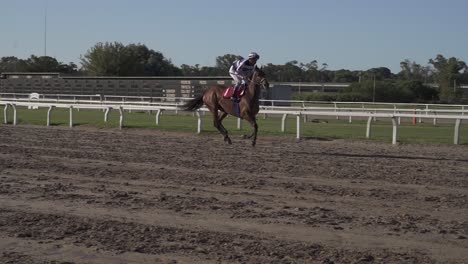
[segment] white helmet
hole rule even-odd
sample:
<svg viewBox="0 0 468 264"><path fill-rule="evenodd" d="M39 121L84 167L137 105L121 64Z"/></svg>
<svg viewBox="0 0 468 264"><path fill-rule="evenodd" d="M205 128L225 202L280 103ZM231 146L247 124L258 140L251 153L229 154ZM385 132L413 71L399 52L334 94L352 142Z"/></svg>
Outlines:
<svg viewBox="0 0 468 264"><path fill-rule="evenodd" d="M258 60L260 57L256 52L251 52L248 56L249 60L250 58L254 58Z"/></svg>

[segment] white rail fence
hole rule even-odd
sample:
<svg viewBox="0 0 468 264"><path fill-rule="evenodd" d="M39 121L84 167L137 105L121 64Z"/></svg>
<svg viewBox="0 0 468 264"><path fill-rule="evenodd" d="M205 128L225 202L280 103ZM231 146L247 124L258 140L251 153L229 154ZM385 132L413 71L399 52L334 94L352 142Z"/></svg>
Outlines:
<svg viewBox="0 0 468 264"><path fill-rule="evenodd" d="M272 105L266 106L261 106L262 109L269 110L294 111L308 112L323 111L345 112L347 113L356 112L391 113L395 115L402 113L413 114L424 114L424 117L418 116L418 122L422 123L423 118L427 118L430 116L442 114L453 115L465 115L468 111L468 105L417 104L401 103L382 103L360 102L328 102L306 101L268 100L261 100L264 102L268 102ZM44 103L87 104L110 107L117 105L140 106L163 106L167 109L173 107L172 109L177 113L180 105L190 98L176 97L171 98L163 97L116 96L105 96L101 99L100 95L67 95L63 94L49 95L34 94L0 94L12 97L4 100L19 102L39 102ZM293 104L297 106L275 106L274 104L280 102ZM346 115L350 124L353 122L353 115ZM303 114L304 122L312 115ZM439 120L435 116L432 121L435 126ZM397 119L398 125L401 125L401 115ZM335 119L340 119L344 115L335 115ZM321 106L307 106L316 104ZM350 104L356 107L349 107ZM376 115L373 120L376 121ZM413 116L413 122L416 122Z"/></svg>
<svg viewBox="0 0 468 264"><path fill-rule="evenodd" d="M285 133L287 117L292 115L296 117L296 138L300 139L302 134L302 117L315 116L347 117L351 121L353 117L367 118L366 134L366 138L371 138L372 134L372 121L378 118L389 118L392 122L392 144L397 144L398 136L398 128L401 118L414 118L446 119L455 120L453 143L458 145L460 141L460 129L462 120L468 119L468 115L465 115L465 110L419 110L418 112L410 109L381 109L377 108L373 109L345 108L309 107L294 109L295 108L275 107L268 106L261 109L259 114L270 115L282 115L281 131ZM69 127L73 127L73 115L74 109L89 109L102 110L104 113L104 121L107 122L109 113L112 109L118 110L120 115L119 120L119 128L124 127L125 119L125 111L152 111L156 112L155 119L155 125L159 124L162 111L177 111L182 110L175 104L161 105L123 104L111 104L108 102L104 104L88 103L62 103L40 102L28 102L16 100L8 101L0 101L0 105L4 105L4 123L8 125L8 110L11 106L13 110L13 125L17 125L18 121L18 114L17 107L40 108L48 108L47 115L47 126L51 125L51 114L54 108L62 108L69 109ZM197 116L197 133L201 133L203 127L202 116L209 109L201 108L196 112ZM242 128L240 118L237 124L238 129ZM378 112L380 111L392 111L390 112Z"/></svg>
<svg viewBox="0 0 468 264"><path fill-rule="evenodd" d="M127 103L138 104L159 104L163 103L168 104L176 104L193 98L181 97L156 97L134 96L101 95L99 94L88 95L68 94L42 94L34 93L30 94L26 93L0 93L0 100L10 101L49 102L87 103L116 104L123 104ZM370 106L385 106L388 108L393 107L394 110L403 108L429 111L431 109L435 110L440 108L445 109L449 108L453 110L468 110L468 105L427 104L423 103L395 103L373 102L337 102L315 101L291 100L271 100L261 99L260 101L272 106L273 107L278 107L283 103L299 105L299 107L305 108L316 105L323 107L329 106L338 109L342 109L344 104L345 106L353 105L353 109L359 108L366 109Z"/></svg>
<svg viewBox="0 0 468 264"><path fill-rule="evenodd" d="M261 100L264 102L269 102L273 105L265 106L260 107L265 110L298 111L320 111L351 112L355 111L359 112L392 113L396 115L400 113L425 114L427 119L430 114L435 115L442 114L465 115L468 111L468 105L418 104L396 103L347 102L325 102L303 101L269 100ZM157 106L174 107L174 110L177 114L180 105L190 98L174 97L175 98L159 97L154 97L106 96L104 100L99 100L99 95L68 95L47 95L31 94L26 99L25 95L14 94L16 98L4 98L0 100L19 102L35 102L57 104L57 103L72 104L88 104L102 106L127 105L132 106L138 105L143 106ZM298 106L275 106L274 102L279 102L298 103ZM353 115L348 115L349 122L352 123ZM433 124L437 125L437 118L433 118ZM382 106L393 106L393 108L382 108ZM422 117L418 117L418 122L422 123ZM321 106L306 106L311 104L316 104ZM335 115L338 120L343 115ZM398 118L398 124L401 124L401 118ZM353 104L357 107L348 107ZM305 122L308 116L304 115ZM340 106L345 104L347 107Z"/></svg>

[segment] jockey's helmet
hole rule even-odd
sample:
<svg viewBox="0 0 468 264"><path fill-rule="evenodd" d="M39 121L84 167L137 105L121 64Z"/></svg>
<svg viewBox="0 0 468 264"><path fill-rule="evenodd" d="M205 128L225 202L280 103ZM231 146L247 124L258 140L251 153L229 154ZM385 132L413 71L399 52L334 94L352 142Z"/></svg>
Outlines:
<svg viewBox="0 0 468 264"><path fill-rule="evenodd" d="M248 56L249 60L251 58L253 58L258 60L260 58L259 54L258 54L255 52L251 52Z"/></svg>

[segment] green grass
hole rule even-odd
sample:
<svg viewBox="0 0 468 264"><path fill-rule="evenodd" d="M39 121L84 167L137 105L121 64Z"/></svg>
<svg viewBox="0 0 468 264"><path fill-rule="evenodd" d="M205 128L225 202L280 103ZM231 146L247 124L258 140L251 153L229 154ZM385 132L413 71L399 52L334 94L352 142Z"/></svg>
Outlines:
<svg viewBox="0 0 468 264"><path fill-rule="evenodd" d="M351 124L346 117L336 121L334 116L329 118L300 123L302 124L302 137L338 139L365 139L366 127L366 120L353 119ZM399 142L406 143L430 143L453 144L454 120L440 120L437 126L432 125L432 120L424 120L425 123L415 125L411 124L411 119L402 119L402 123L399 127ZM125 128L147 128L170 131L182 131L195 133L197 129L197 118L190 113L182 112L176 115L172 112L164 112L160 118L160 124L156 127L155 120L155 113L150 114L146 112L125 112ZM109 114L109 121L104 123L104 112L97 110L80 110L74 109L74 126L90 126L102 128L116 128L119 124L119 112L114 110ZM291 116L287 120L285 133L281 133L281 117L268 116L266 119L261 113L258 117L259 135L296 137L296 118ZM35 110L30 110L26 108L18 108L18 124L46 125L47 109L43 108ZM380 119L372 125L372 140L391 142L392 132L392 127L390 119ZM53 109L50 122L54 126L69 126L69 110L63 109ZM228 116L223 123L232 135L249 134L251 129L249 124L244 121L242 130L237 130L237 119ZM203 133L219 133L213 126L211 114L207 113L203 118ZM462 122L460 133L460 144L468 145L468 125ZM9 123L13 120L13 112L10 108L9 115Z"/></svg>

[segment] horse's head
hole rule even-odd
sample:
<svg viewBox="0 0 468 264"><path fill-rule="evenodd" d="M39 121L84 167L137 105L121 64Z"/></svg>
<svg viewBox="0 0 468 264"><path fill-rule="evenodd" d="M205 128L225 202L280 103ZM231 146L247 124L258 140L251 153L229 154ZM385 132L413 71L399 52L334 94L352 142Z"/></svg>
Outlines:
<svg viewBox="0 0 468 264"><path fill-rule="evenodd" d="M264 89L268 89L269 87L269 83L267 79L266 80L266 75L263 70L259 69L257 69L254 74L252 80L257 86L257 84L259 85Z"/></svg>

